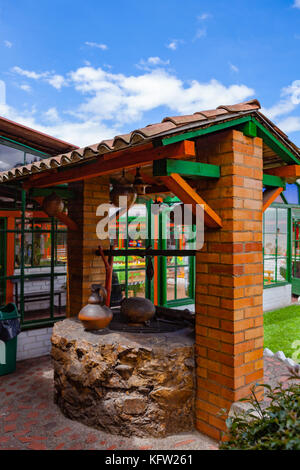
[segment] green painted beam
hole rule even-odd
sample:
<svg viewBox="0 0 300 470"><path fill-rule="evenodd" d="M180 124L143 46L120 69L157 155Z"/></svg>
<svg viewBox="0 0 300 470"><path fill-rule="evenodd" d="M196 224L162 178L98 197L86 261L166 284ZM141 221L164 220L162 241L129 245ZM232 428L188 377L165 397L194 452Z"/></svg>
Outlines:
<svg viewBox="0 0 300 470"><path fill-rule="evenodd" d="M264 186L281 187L286 188L286 184L284 180L281 178L277 176L267 174L263 174L263 184Z"/></svg>
<svg viewBox="0 0 300 470"><path fill-rule="evenodd" d="M257 137L257 127L255 123L251 120L246 123L243 128L243 132L245 136L252 137L252 138Z"/></svg>
<svg viewBox="0 0 300 470"><path fill-rule="evenodd" d="M222 130L240 125L249 121L253 118L249 115L238 119L220 123L212 125L211 126L193 131L187 132L183 134L177 135L163 139L162 140L162 145L167 145L182 141L191 139L205 135Z"/></svg>
<svg viewBox="0 0 300 470"><path fill-rule="evenodd" d="M32 188L30 191L30 196L33 197L45 197L49 195L53 192L54 192L59 196L64 199L74 199L75 195L74 192L68 189L55 187L56 188Z"/></svg>
<svg viewBox="0 0 300 470"><path fill-rule="evenodd" d="M167 176L173 173L177 173L181 175L196 177L205 177L220 178L220 167L216 165L209 164L197 162L188 161L173 159L162 159L160 160L153 161L153 176Z"/></svg>

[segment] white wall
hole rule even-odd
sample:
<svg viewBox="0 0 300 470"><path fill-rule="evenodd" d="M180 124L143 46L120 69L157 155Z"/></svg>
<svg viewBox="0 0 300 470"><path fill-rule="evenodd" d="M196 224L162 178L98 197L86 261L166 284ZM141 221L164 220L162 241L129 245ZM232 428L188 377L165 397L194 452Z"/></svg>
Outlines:
<svg viewBox="0 0 300 470"><path fill-rule="evenodd" d="M291 303L291 298L292 294L291 289L291 284L287 284L287 285L268 288L263 289L263 310L265 311L272 310L290 305Z"/></svg>
<svg viewBox="0 0 300 470"><path fill-rule="evenodd" d="M52 327L44 328L23 331L18 335L17 342L17 361L38 357L49 354L51 349L51 345Z"/></svg>

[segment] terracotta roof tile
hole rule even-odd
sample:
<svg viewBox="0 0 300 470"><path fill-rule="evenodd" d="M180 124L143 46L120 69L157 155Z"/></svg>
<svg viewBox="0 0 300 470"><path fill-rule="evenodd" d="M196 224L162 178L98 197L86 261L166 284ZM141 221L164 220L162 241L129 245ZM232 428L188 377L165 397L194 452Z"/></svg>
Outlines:
<svg viewBox="0 0 300 470"><path fill-rule="evenodd" d="M229 112L249 111L253 110L257 110L261 108L261 106L258 100L254 99L249 101L232 105L221 105L216 109L223 109Z"/></svg>
<svg viewBox="0 0 300 470"><path fill-rule="evenodd" d="M224 109L216 109L212 110L209 110L197 112L194 114L202 117L205 119L214 118L220 115L227 114L228 114L228 111Z"/></svg>
<svg viewBox="0 0 300 470"><path fill-rule="evenodd" d="M101 159L101 155L119 150L125 149L141 143L151 142L151 139L158 137L167 137L177 131L182 133L190 130L213 124L215 119L218 122L235 119L241 115L253 112L257 112L260 108L259 102L255 99L245 102L232 105L222 105L215 109L211 110L198 111L193 114L180 116L166 117L159 123L155 124L151 124L143 128L135 130L129 133L115 136L113 139L105 140L95 144L81 148L74 149L66 153L53 157L22 167L15 168L5 172L0 173L0 182L3 182L35 173L64 166L75 164L83 160L96 157ZM284 133L274 126L275 125L260 113L259 116L278 134L283 138L287 138ZM294 147L296 152L296 146L289 141L289 145Z"/></svg>
<svg viewBox="0 0 300 470"><path fill-rule="evenodd" d="M181 116L167 117L162 120L162 122L166 122L169 121L178 126L192 122L201 121L199 120L207 119L203 116L199 115L199 113L195 113L192 115L185 115Z"/></svg>

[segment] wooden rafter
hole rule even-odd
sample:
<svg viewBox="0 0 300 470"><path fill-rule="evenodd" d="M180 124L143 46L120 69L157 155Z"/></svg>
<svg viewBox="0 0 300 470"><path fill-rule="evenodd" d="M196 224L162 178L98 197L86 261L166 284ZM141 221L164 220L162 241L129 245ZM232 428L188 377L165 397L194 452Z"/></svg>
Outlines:
<svg viewBox="0 0 300 470"><path fill-rule="evenodd" d="M35 187L44 188L52 185L68 183L113 173L124 168L135 168L136 166L149 164L155 160L165 158L184 158L196 156L195 143L186 140L169 146L165 146L138 151L122 151L111 153L95 161L78 166L57 170L54 172L53 170L30 178L25 184L26 188Z"/></svg>
<svg viewBox="0 0 300 470"><path fill-rule="evenodd" d="M285 188L280 187L276 188L277 187L273 188L270 187L265 190L263 194L263 212L271 205L284 189Z"/></svg>
<svg viewBox="0 0 300 470"><path fill-rule="evenodd" d="M220 217L216 213L198 194L179 174L173 173L170 175L161 177L161 179L168 188L185 204L191 204L193 214L196 215L196 205L204 205L204 222L208 227L217 228L222 227L222 222Z"/></svg>
<svg viewBox="0 0 300 470"><path fill-rule="evenodd" d="M267 173L271 175L275 175L284 178L296 178L294 179L300 178L300 165L285 165L287 166L282 166L280 167L267 170L265 170L265 173Z"/></svg>

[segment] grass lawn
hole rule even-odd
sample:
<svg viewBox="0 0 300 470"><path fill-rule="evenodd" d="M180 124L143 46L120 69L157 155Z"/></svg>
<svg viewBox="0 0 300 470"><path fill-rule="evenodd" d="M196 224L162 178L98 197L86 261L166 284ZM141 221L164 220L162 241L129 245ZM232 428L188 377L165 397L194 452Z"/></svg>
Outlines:
<svg viewBox="0 0 300 470"><path fill-rule="evenodd" d="M279 350L283 351L286 357L292 357L292 354L296 351L292 347L292 343L296 340L300 341L300 305L293 305L288 307L264 313L264 347L267 347L275 353ZM298 361L299 363L300 354L298 354Z"/></svg>

